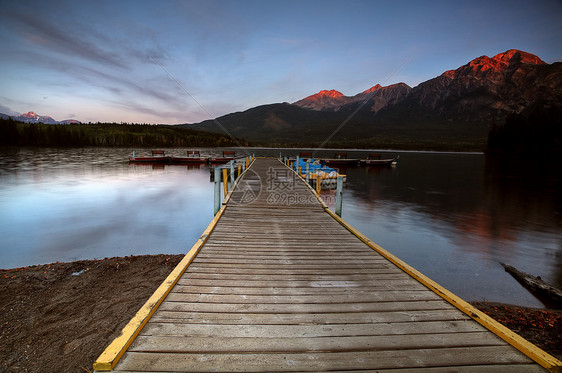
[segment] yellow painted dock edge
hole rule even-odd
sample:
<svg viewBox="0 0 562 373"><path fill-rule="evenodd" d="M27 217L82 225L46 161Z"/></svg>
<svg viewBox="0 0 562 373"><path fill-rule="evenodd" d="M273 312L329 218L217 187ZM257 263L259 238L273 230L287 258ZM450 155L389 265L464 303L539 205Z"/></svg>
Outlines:
<svg viewBox="0 0 562 373"><path fill-rule="evenodd" d="M333 218L354 235L374 250L387 259L445 300L492 332L517 349L549 371L556 373L562 372L562 362L520 336L511 330L457 296L423 274L372 241L336 214L332 212L317 193L306 181L305 183L314 194L323 207ZM295 171L291 169L294 172L300 177Z"/></svg>
<svg viewBox="0 0 562 373"><path fill-rule="evenodd" d="M501 324L440 285L395 256L372 241L340 217L326 207L325 210L344 227L353 234L374 250L397 266L448 302L520 351L543 367L552 372L562 372L562 362L544 351Z"/></svg>
<svg viewBox="0 0 562 373"><path fill-rule="evenodd" d="M153 294L136 314L122 330L121 334L116 338L110 344L98 358L93 365L94 371L111 371L142 329L191 263L215 227L227 206L223 205L209 225L200 237L185 256Z"/></svg>

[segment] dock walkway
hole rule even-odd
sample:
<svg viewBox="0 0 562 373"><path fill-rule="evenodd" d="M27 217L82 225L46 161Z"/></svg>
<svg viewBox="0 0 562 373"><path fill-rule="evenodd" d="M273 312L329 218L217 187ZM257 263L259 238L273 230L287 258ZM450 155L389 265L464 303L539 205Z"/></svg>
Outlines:
<svg viewBox="0 0 562 373"><path fill-rule="evenodd" d="M109 347L93 366L97 369L123 372L270 371L302 371L457 372L542 372L544 368L504 340L508 332L500 328L495 334L475 320L486 316L475 309L461 310L450 303L465 304L461 299L445 300L439 291L415 279L417 272L409 273L374 249L373 244L346 226L322 205L308 186L282 163L274 159L257 159L238 181L235 189L208 230L191 261L160 305L149 302L156 311L137 326L138 336L127 337L132 341L120 359L115 345ZM515 339L544 366L555 371L558 361L515 335Z"/></svg>

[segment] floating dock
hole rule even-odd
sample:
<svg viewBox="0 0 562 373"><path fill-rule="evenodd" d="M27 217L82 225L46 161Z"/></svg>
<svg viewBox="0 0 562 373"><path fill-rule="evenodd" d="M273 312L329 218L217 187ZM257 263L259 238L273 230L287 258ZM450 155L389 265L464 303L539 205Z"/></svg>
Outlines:
<svg viewBox="0 0 562 373"><path fill-rule="evenodd" d="M482 313L375 244L330 211L303 180L277 159L256 159L236 182L218 213L201 237L167 279L123 330L122 335L111 343L94 364L95 371L138 372L230 372L234 371L269 372L337 371L418 372L529 372L560 371L562 363Z"/></svg>

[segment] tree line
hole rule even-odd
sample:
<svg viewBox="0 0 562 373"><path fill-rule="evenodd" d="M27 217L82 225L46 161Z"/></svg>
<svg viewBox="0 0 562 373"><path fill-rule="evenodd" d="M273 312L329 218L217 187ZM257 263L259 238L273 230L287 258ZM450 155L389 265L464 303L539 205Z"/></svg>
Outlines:
<svg viewBox="0 0 562 373"><path fill-rule="evenodd" d="M125 147L129 146L150 147L210 147L233 146L240 144L248 145L242 139L237 142L230 138L219 134L193 130L171 125L122 124L114 123L76 124L55 125L38 123L26 123L15 121L11 119L0 119L0 146L27 146L50 147L73 147L96 146Z"/></svg>
<svg viewBox="0 0 562 373"><path fill-rule="evenodd" d="M539 156L562 156L562 107L549 105L544 103L536 103L520 113L509 115L503 124L494 124L489 132L486 153L491 154L522 155L530 157Z"/></svg>

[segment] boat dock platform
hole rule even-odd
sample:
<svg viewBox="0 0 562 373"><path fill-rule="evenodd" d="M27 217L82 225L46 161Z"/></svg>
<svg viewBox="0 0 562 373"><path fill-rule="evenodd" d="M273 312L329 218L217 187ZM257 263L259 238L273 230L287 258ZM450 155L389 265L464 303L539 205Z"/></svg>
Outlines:
<svg viewBox="0 0 562 373"><path fill-rule="evenodd" d="M170 275L94 364L95 371L136 372L231 372L236 371L267 372L341 371L414 372L531 372L560 371L562 363L487 316L374 243L328 209L309 186L278 159L256 159L238 179L208 228Z"/></svg>

